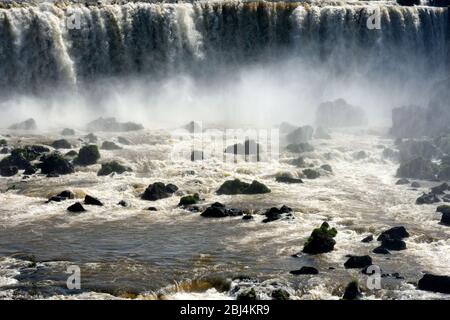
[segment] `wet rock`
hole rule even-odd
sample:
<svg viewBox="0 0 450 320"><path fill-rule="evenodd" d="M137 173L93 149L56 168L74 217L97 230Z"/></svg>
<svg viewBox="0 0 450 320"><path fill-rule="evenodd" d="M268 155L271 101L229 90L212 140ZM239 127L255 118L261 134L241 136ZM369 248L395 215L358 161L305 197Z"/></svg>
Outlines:
<svg viewBox="0 0 450 320"><path fill-rule="evenodd" d="M404 140L398 145L399 151L400 162L406 162L414 159L419 158L430 160L441 157L442 153L431 141L425 140Z"/></svg>
<svg viewBox="0 0 450 320"><path fill-rule="evenodd" d="M406 248L406 243L402 240L398 239L386 238L382 240L381 247L392 251L396 251L405 250Z"/></svg>
<svg viewBox="0 0 450 320"><path fill-rule="evenodd" d="M66 136L71 136L75 135L75 130L68 128L64 128L61 133L61 135Z"/></svg>
<svg viewBox="0 0 450 320"><path fill-rule="evenodd" d="M169 184L165 185L164 183L160 182L156 182L154 183L149 185L141 197L143 200L154 201L161 199L167 198L169 197L179 189L174 184Z"/></svg>
<svg viewBox="0 0 450 320"><path fill-rule="evenodd" d="M303 183L302 179L291 177L293 176L287 175L281 175L276 177L276 182L283 183L293 184L298 183Z"/></svg>
<svg viewBox="0 0 450 320"><path fill-rule="evenodd" d="M385 248L381 246L379 247L378 247L374 249L373 250L372 252L376 254L390 254L390 252Z"/></svg>
<svg viewBox="0 0 450 320"><path fill-rule="evenodd" d="M316 124L325 127L329 128L336 127L345 127L362 126L367 124L368 122L367 116L362 108L349 104L343 99L337 99L333 101L328 101L320 104L316 111Z"/></svg>
<svg viewBox="0 0 450 320"><path fill-rule="evenodd" d="M216 193L219 195L225 195L248 194L260 194L269 193L272 191L268 187L261 183L255 180L250 184L243 182L238 179L233 180L225 181L219 188Z"/></svg>
<svg viewBox="0 0 450 320"><path fill-rule="evenodd" d="M442 199L444 202L450 202L450 194L447 194L443 196Z"/></svg>
<svg viewBox="0 0 450 320"><path fill-rule="evenodd" d="M362 160L368 158L368 154L364 151L360 151L358 152L357 152L353 154L353 158L357 160Z"/></svg>
<svg viewBox="0 0 450 320"><path fill-rule="evenodd" d="M411 185L412 188L420 188L421 186L421 184L417 182L412 182Z"/></svg>
<svg viewBox="0 0 450 320"><path fill-rule="evenodd" d="M427 204L431 204L435 203L440 202L440 200L437 196L436 194L432 193L425 194L424 192L424 194L416 199L416 204L419 205Z"/></svg>
<svg viewBox="0 0 450 320"><path fill-rule="evenodd" d="M153 207L148 207L147 210L150 211L157 211L157 208Z"/></svg>
<svg viewBox="0 0 450 320"><path fill-rule="evenodd" d="M86 145L88 146L83 146L79 151L78 156L74 161L75 164L82 166L86 166L95 164L100 158L100 154L97 146L95 145Z"/></svg>
<svg viewBox="0 0 450 320"><path fill-rule="evenodd" d="M265 214L266 218L261 222L266 223L281 219L281 218L292 217L292 209L284 205L281 208L273 207L266 211Z"/></svg>
<svg viewBox="0 0 450 320"><path fill-rule="evenodd" d="M180 202L179 200L178 206L187 206L197 204L200 200L199 194L197 193L193 194L195 195L189 195L181 197Z"/></svg>
<svg viewBox="0 0 450 320"><path fill-rule="evenodd" d="M273 300L289 300L290 298L290 294L285 290L280 288L272 291L271 295Z"/></svg>
<svg viewBox="0 0 450 320"><path fill-rule="evenodd" d="M121 132L136 131L144 129L144 128L141 124L137 124L132 122L122 122L124 123L119 122L113 117L107 118L103 118L101 117L87 124L87 131L93 131L116 132Z"/></svg>
<svg viewBox="0 0 450 320"><path fill-rule="evenodd" d="M75 196L72 192L68 190L64 190L58 194L49 198L47 202L47 203L52 202L59 202L64 201L68 199L74 199L75 197Z"/></svg>
<svg viewBox="0 0 450 320"><path fill-rule="evenodd" d="M333 171L331 166L327 164L325 164L320 167L320 168L324 170L329 172L333 172Z"/></svg>
<svg viewBox="0 0 450 320"><path fill-rule="evenodd" d="M307 142L312 139L312 137L314 130L311 126L302 126L291 132L286 136L286 140L288 144L298 144L302 143Z"/></svg>
<svg viewBox="0 0 450 320"><path fill-rule="evenodd" d="M403 185L410 184L410 181L408 179L404 178L401 179L396 182L396 185Z"/></svg>
<svg viewBox="0 0 450 320"><path fill-rule="evenodd" d="M445 214L449 214L450 212L450 205L441 205L437 207L436 212L442 213Z"/></svg>
<svg viewBox="0 0 450 320"><path fill-rule="evenodd" d="M204 160L204 155L203 151L197 150L193 150L190 157L191 161Z"/></svg>
<svg viewBox="0 0 450 320"><path fill-rule="evenodd" d="M366 237L361 240L361 242L366 243L372 242L374 239L373 235L370 235Z"/></svg>
<svg viewBox="0 0 450 320"><path fill-rule="evenodd" d="M37 171L37 169L32 165L31 165L25 169L23 173L25 175L29 175L27 176L35 174Z"/></svg>
<svg viewBox="0 0 450 320"><path fill-rule="evenodd" d="M18 172L18 168L14 166L5 166L0 168L0 175L4 177L10 177L16 175Z"/></svg>
<svg viewBox="0 0 450 320"><path fill-rule="evenodd" d="M304 253L313 254L317 254L329 252L333 250L336 243L334 239L338 231L334 228L330 228L328 223L324 222L320 228L314 229L309 238L305 244L303 250Z"/></svg>
<svg viewBox="0 0 450 320"><path fill-rule="evenodd" d="M448 184L446 183L444 183L435 187L431 188L431 193L438 195L443 194L446 192L444 191L450 190L450 188Z"/></svg>
<svg viewBox="0 0 450 320"><path fill-rule="evenodd" d="M320 173L316 170L307 168L302 171L303 175L305 175L307 179L315 179L320 177Z"/></svg>
<svg viewBox="0 0 450 320"><path fill-rule="evenodd" d="M37 126L35 120L32 118L30 118L22 122L14 124L9 127L9 129L14 130L37 130Z"/></svg>
<svg viewBox="0 0 450 320"><path fill-rule="evenodd" d="M262 149L261 145L253 140L246 140L243 144L241 143L234 144L227 147L224 152L227 153L238 155L258 155L258 156L262 153Z"/></svg>
<svg viewBox="0 0 450 320"><path fill-rule="evenodd" d="M7 142L5 139L0 139L0 147L4 147L7 146L8 143Z"/></svg>
<svg viewBox="0 0 450 320"><path fill-rule="evenodd" d="M344 267L347 269L359 268L363 268L372 265L372 260L370 256L366 255L364 256L352 256L344 263Z"/></svg>
<svg viewBox="0 0 450 320"><path fill-rule="evenodd" d="M46 177L49 178L56 178L60 176L58 173L54 172L51 172L47 174Z"/></svg>
<svg viewBox="0 0 450 320"><path fill-rule="evenodd" d="M76 151L72 150L68 152L65 154L65 157L73 158L78 156L78 153Z"/></svg>
<svg viewBox="0 0 450 320"><path fill-rule="evenodd" d="M437 292L446 294L450 294L450 276L446 276L429 274L426 274L419 280L418 285L418 289L426 291Z"/></svg>
<svg viewBox="0 0 450 320"><path fill-rule="evenodd" d="M68 207L67 210L70 212L84 212L86 211L80 202L76 202L76 203Z"/></svg>
<svg viewBox="0 0 450 320"><path fill-rule="evenodd" d="M332 138L328 131L322 127L317 127L314 134L314 138L319 139L324 139L328 140Z"/></svg>
<svg viewBox="0 0 450 320"><path fill-rule="evenodd" d="M29 147L23 148L18 148L11 150L11 154L0 160L0 167L16 167L20 170L25 170L31 166L30 161L36 160L40 154L36 150Z"/></svg>
<svg viewBox="0 0 450 320"><path fill-rule="evenodd" d="M399 177L417 179L428 180L434 180L437 173L437 166L429 160L426 160L422 158L417 158L409 161L402 162L400 166L397 171L397 176Z"/></svg>
<svg viewBox="0 0 450 320"><path fill-rule="evenodd" d="M43 174L62 174L60 175L70 174L75 172L73 165L65 159L62 155L57 152L52 153L44 155L40 158L41 163L38 166Z"/></svg>
<svg viewBox="0 0 450 320"><path fill-rule="evenodd" d="M291 161L291 164L299 168L303 168L307 167L307 165L303 157L299 157Z"/></svg>
<svg viewBox="0 0 450 320"><path fill-rule="evenodd" d="M5 147L0 150L0 154L8 154L10 152L9 148Z"/></svg>
<svg viewBox="0 0 450 320"><path fill-rule="evenodd" d="M306 142L302 143L296 144L290 144L286 146L286 149L291 152L295 153L299 153L310 152L314 151L314 147L308 143Z"/></svg>
<svg viewBox="0 0 450 320"><path fill-rule="evenodd" d="M420 0L397 0L397 3L402 6L412 6L419 5L421 4Z"/></svg>
<svg viewBox="0 0 450 320"><path fill-rule="evenodd" d="M89 195L86 195L84 200L84 204L87 205L103 206L103 203L99 200L96 198Z"/></svg>
<svg viewBox="0 0 450 320"><path fill-rule="evenodd" d="M124 200L122 200L118 202L118 206L119 205L123 207L129 207L131 206L130 203Z"/></svg>
<svg viewBox="0 0 450 320"><path fill-rule="evenodd" d="M119 146L113 142L109 141L104 141L102 144L101 149L106 150L119 150L123 148Z"/></svg>
<svg viewBox="0 0 450 320"><path fill-rule="evenodd" d="M355 280L353 281L352 281L346 286L343 297L344 300L354 300L358 299L361 295L361 292L357 281Z"/></svg>
<svg viewBox="0 0 450 320"><path fill-rule="evenodd" d="M221 218L226 217L243 215L245 213L241 210L232 208L226 208L226 206L220 203L216 202L217 203L214 203L209 207L202 213L201 214L202 217L209 218Z"/></svg>
<svg viewBox="0 0 450 320"><path fill-rule="evenodd" d="M97 176L104 176L109 175L112 173L123 174L121 173L133 171L130 169L132 168L126 167L122 165L116 161L111 161L113 162L104 163L99 171L98 170Z"/></svg>
<svg viewBox="0 0 450 320"><path fill-rule="evenodd" d="M301 269L297 270L290 271L291 274L296 275L312 275L319 274L319 272L316 268L307 266L303 266Z"/></svg>
<svg viewBox="0 0 450 320"><path fill-rule="evenodd" d="M85 139L90 143L96 143L98 141L98 137L92 133L89 133L89 134L85 136Z"/></svg>
<svg viewBox="0 0 450 320"><path fill-rule="evenodd" d="M72 148L72 146L68 141L64 139L59 139L61 140L57 140L52 143L51 146L56 149L68 149Z"/></svg>
<svg viewBox="0 0 450 320"><path fill-rule="evenodd" d="M246 213L248 214L244 214L244 217L243 215L242 220L247 220L245 221L253 220L254 218L252 214Z"/></svg>
<svg viewBox="0 0 450 320"><path fill-rule="evenodd" d="M397 226L384 231L378 236L377 241L381 241L385 239L391 238L392 239L400 239L400 240L410 236L405 227L401 226Z"/></svg>
<svg viewBox="0 0 450 320"><path fill-rule="evenodd" d="M448 226L450 226L450 213L448 212L444 213L443 212L440 223L443 225Z"/></svg>
<svg viewBox="0 0 450 320"><path fill-rule="evenodd" d="M131 141L130 141L127 139L123 137L119 136L117 139L117 141L121 144L126 145L130 145L132 144Z"/></svg>
<svg viewBox="0 0 450 320"><path fill-rule="evenodd" d="M250 289L240 293L236 298L237 301L253 301L258 300L258 297L254 289L252 288Z"/></svg>

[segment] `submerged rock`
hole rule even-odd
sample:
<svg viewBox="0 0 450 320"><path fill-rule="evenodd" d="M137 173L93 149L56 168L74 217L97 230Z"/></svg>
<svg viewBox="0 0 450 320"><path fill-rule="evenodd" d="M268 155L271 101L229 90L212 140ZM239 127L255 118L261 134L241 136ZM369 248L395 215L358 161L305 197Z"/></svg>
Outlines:
<svg viewBox="0 0 450 320"><path fill-rule="evenodd" d="M125 172L129 172L133 170L130 169L132 168L126 167L122 165L116 161L111 161L113 162L104 163L101 168L96 175L101 176L105 176L110 174L113 173L121 174Z"/></svg>
<svg viewBox="0 0 450 320"><path fill-rule="evenodd" d="M178 190L178 187L172 184L169 184L165 185L164 183L160 182L156 182L154 183L149 185L141 197L143 200L154 201L161 199L167 198L169 197Z"/></svg>
<svg viewBox="0 0 450 320"><path fill-rule="evenodd" d="M273 207L267 210L265 213L266 218L261 222L266 223L281 219L281 218L292 217L292 209L284 205L281 208Z"/></svg>
<svg viewBox="0 0 450 320"><path fill-rule="evenodd" d="M350 256L348 260L344 263L344 267L347 269L358 268L363 268L372 265L372 260L370 256L366 255L364 256Z"/></svg>
<svg viewBox="0 0 450 320"><path fill-rule="evenodd" d="M47 202L47 203L52 202L59 202L64 201L68 199L74 199L75 197L74 193L68 190L64 190L58 194L49 198Z"/></svg>
<svg viewBox="0 0 450 320"><path fill-rule="evenodd" d="M299 168L303 168L307 167L307 165L303 157L299 157L297 158L292 160L291 163L293 165Z"/></svg>
<svg viewBox="0 0 450 320"><path fill-rule="evenodd" d="M282 175L277 177L276 178L276 182L283 183L293 184L298 183L303 183L303 180L301 179L288 176L284 175Z"/></svg>
<svg viewBox="0 0 450 320"><path fill-rule="evenodd" d="M361 293L358 282L355 280L353 281L352 281L346 286L343 297L344 300L354 300L358 299L361 295Z"/></svg>
<svg viewBox="0 0 450 320"><path fill-rule="evenodd" d="M68 211L71 212L84 212L86 211L80 202L77 202L67 208Z"/></svg>
<svg viewBox="0 0 450 320"><path fill-rule="evenodd" d="M96 164L97 162L100 158L100 153L97 146L95 145L86 145L88 146L83 146L79 151L78 156L74 161L75 164L82 166L86 166Z"/></svg>
<svg viewBox="0 0 450 320"><path fill-rule="evenodd" d="M68 141L64 139L59 139L61 140L57 140L52 143L51 146L56 149L68 149L72 148L72 146Z"/></svg>
<svg viewBox="0 0 450 320"><path fill-rule="evenodd" d="M367 116L362 108L348 104L344 99L335 99L337 100L321 103L316 110L316 124L320 126L331 128L332 127L347 127L367 125L368 121Z"/></svg>
<svg viewBox="0 0 450 320"><path fill-rule="evenodd" d="M103 206L103 203L99 200L96 198L89 195L86 195L84 200L84 204L87 205Z"/></svg>
<svg viewBox="0 0 450 320"><path fill-rule="evenodd" d="M427 291L436 292L447 294L450 294L450 276L446 276L429 274L426 274L419 280L418 285L418 289Z"/></svg>
<svg viewBox="0 0 450 320"><path fill-rule="evenodd" d="M145 129L141 124L137 124L132 122L124 122L122 123L117 121L114 117L104 118L101 117L87 124L87 131L94 131L117 132L122 132L135 131Z"/></svg>
<svg viewBox="0 0 450 320"><path fill-rule="evenodd" d="M127 139L123 137L119 136L117 139L117 141L121 144L126 145L130 145L132 144L131 141L130 141Z"/></svg>
<svg viewBox="0 0 450 320"><path fill-rule="evenodd" d="M104 141L102 144L101 149L106 150L119 150L123 148L119 146L113 142L109 141Z"/></svg>
<svg viewBox="0 0 450 320"><path fill-rule="evenodd" d="M268 187L261 183L255 180L250 184L243 182L238 179L226 181L219 187L219 189L215 192L219 195L225 195L248 194L260 194L269 193L272 191Z"/></svg>
<svg viewBox="0 0 450 320"><path fill-rule="evenodd" d="M392 251L396 251L405 250L406 248L406 243L402 240L398 239L386 238L382 240L381 247Z"/></svg>
<svg viewBox="0 0 450 320"><path fill-rule="evenodd" d="M37 126L35 120L32 118L30 118L22 122L14 124L9 127L9 129L14 130L37 130Z"/></svg>
<svg viewBox="0 0 450 320"><path fill-rule="evenodd" d="M290 271L291 274L296 275L312 275L319 274L319 272L316 268L307 266L303 266L301 269L297 270Z"/></svg>
<svg viewBox="0 0 450 320"><path fill-rule="evenodd" d="M53 153L42 156L40 160L42 162L38 166L40 167L43 174L56 174L61 175L70 174L75 172L73 165L68 161L58 152L53 152Z"/></svg>
<svg viewBox="0 0 450 320"><path fill-rule="evenodd" d="M75 130L68 128L64 128L61 133L61 135L66 136L71 136L75 135Z"/></svg>
<svg viewBox="0 0 450 320"><path fill-rule="evenodd" d="M333 250L336 243L337 242L333 239L336 235L338 231L334 228L330 228L328 223L324 222L320 228L314 229L309 238L305 244L303 250L304 253L313 254L327 253Z"/></svg>

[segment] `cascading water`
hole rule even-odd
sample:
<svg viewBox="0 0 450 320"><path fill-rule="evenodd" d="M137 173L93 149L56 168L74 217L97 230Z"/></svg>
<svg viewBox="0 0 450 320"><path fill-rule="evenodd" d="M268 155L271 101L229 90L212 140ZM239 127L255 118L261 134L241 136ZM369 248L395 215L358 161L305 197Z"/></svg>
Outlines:
<svg viewBox="0 0 450 320"><path fill-rule="evenodd" d="M449 20L447 8L425 7L400 7L391 2L319 2L303 3L220 1L191 3L134 3L103 5L57 4L46 3L35 5L22 4L0 9L0 86L7 92L11 89L27 91L62 85L76 87L104 77L148 76L153 78L179 72L197 75L208 75L224 67L247 65L258 61L263 63L278 59L285 55L302 59L310 63L327 66L332 73L342 76L354 71L366 76L396 74L400 79L423 73L432 74L437 78L448 73L449 41ZM367 29L367 20L378 10L380 17L380 29Z"/></svg>

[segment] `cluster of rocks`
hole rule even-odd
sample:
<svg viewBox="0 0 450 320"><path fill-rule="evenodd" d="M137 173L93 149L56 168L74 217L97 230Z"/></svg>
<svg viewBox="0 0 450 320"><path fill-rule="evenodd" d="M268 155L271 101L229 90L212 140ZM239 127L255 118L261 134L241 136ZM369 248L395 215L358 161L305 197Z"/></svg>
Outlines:
<svg viewBox="0 0 450 320"><path fill-rule="evenodd" d="M86 195L84 199L84 205L103 206L103 203L99 200L96 198L89 195ZM76 213L83 212L87 211L80 202L76 202L67 208L68 211Z"/></svg>
<svg viewBox="0 0 450 320"><path fill-rule="evenodd" d="M219 195L226 195L249 194L262 194L269 193L272 191L268 187L261 183L255 180L250 184L239 180L238 178L233 180L225 181L219 188L216 192Z"/></svg>
<svg viewBox="0 0 450 320"><path fill-rule="evenodd" d="M428 204L432 204L437 203L442 201L446 202L450 202L450 194L446 193L446 191L450 191L450 187L447 183L443 183L435 187L431 188L429 192L423 194L416 199L416 204L419 205Z"/></svg>

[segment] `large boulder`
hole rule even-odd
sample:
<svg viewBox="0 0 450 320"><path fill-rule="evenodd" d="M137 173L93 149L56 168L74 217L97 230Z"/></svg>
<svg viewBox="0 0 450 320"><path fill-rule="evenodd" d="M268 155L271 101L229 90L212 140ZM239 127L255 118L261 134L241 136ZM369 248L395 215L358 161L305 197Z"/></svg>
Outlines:
<svg viewBox="0 0 450 320"><path fill-rule="evenodd" d="M115 143L110 141L104 141L102 144L101 149L106 150L119 150L123 148L119 146Z"/></svg>
<svg viewBox="0 0 450 320"><path fill-rule="evenodd" d="M200 198L198 193L194 193L196 194L184 196L180 198L180 200L178 204L178 206L188 206L196 204L200 201Z"/></svg>
<svg viewBox="0 0 450 320"><path fill-rule="evenodd" d="M418 285L418 289L426 291L437 292L446 294L450 294L450 276L446 276L429 274L426 274L419 280Z"/></svg>
<svg viewBox="0 0 450 320"><path fill-rule="evenodd" d="M329 252L333 250L336 242L333 238L336 236L337 232L336 228L331 228L327 222L324 222L320 228L314 229L304 246L303 251L304 253L313 254L318 254L325 253Z"/></svg>
<svg viewBox="0 0 450 320"><path fill-rule="evenodd" d="M37 130L37 126L35 120L31 118L28 119L22 122L14 124L9 127L9 129L14 130Z"/></svg>
<svg viewBox="0 0 450 320"><path fill-rule="evenodd" d="M266 218L261 222L265 223L277 220L284 218L292 218L292 214L293 210L285 205L284 204L281 208L273 207L269 209L265 212L265 214Z"/></svg>
<svg viewBox="0 0 450 320"><path fill-rule="evenodd" d="M14 166L3 166L5 167L0 167L0 176L6 177L10 177L16 175L18 172L18 168Z"/></svg>
<svg viewBox="0 0 450 320"><path fill-rule="evenodd" d="M435 179L438 169L436 165L432 162L420 157L406 162L401 163L401 164L397 171L397 177L407 178L429 180Z"/></svg>
<svg viewBox="0 0 450 320"><path fill-rule="evenodd" d="M348 104L344 99L337 99L337 100L325 102L319 105L316 111L316 123L318 126L329 127L347 127L367 125L368 121L367 116L362 108Z"/></svg>
<svg viewBox="0 0 450 320"><path fill-rule="evenodd" d="M132 169L128 167L122 165L116 161L106 163L102 164L101 168L96 175L101 176L105 176L110 174L113 173L121 174L125 172L132 171Z"/></svg>
<svg viewBox="0 0 450 320"><path fill-rule="evenodd" d="M114 117L104 118L101 117L87 124L87 131L93 131L116 132L120 132L135 131L145 129L141 124L137 124L132 122L124 122L122 123L117 121Z"/></svg>
<svg viewBox="0 0 450 320"><path fill-rule="evenodd" d="M68 141L64 139L59 139L61 140L57 140L52 143L51 146L56 149L68 149L72 148L72 146Z"/></svg>
<svg viewBox="0 0 450 320"><path fill-rule="evenodd" d="M436 212L438 212L444 214L450 214L450 205L441 205L437 207Z"/></svg>
<svg viewBox="0 0 450 320"><path fill-rule="evenodd" d="M44 155L40 158L41 163L38 166L43 174L62 174L62 175L74 173L74 168L72 164L68 161L58 152L53 153Z"/></svg>
<svg viewBox="0 0 450 320"><path fill-rule="evenodd" d="M0 161L0 167L16 167L21 170L25 170L31 167L30 161L34 161L41 155L45 153L51 151L47 148L42 146L34 145L26 146L22 148L18 148L11 150L11 154Z"/></svg>
<svg viewBox="0 0 450 320"><path fill-rule="evenodd" d="M156 182L154 183L149 185L141 197L143 200L154 201L161 199L167 198L173 195L178 189L178 187L172 184L169 184L165 185L164 183L160 182Z"/></svg>
<svg viewBox="0 0 450 320"><path fill-rule="evenodd" d="M87 205L103 206L103 203L101 201L94 197L89 195L86 195L84 200L84 204Z"/></svg>
<svg viewBox="0 0 450 320"><path fill-rule="evenodd" d="M346 262L344 264L345 269L361 268L359 269L372 265L372 260L370 256L366 255L364 256L350 256Z"/></svg>
<svg viewBox="0 0 450 320"><path fill-rule="evenodd" d="M291 132L286 136L286 142L289 144L298 144L307 142L312 139L313 134L314 130L312 127L307 125L308 126L302 126Z"/></svg>
<svg viewBox="0 0 450 320"><path fill-rule="evenodd" d="M97 146L95 145L86 145L88 146L83 146L79 151L78 156L74 161L75 164L82 166L86 166L94 164L100 159L100 154Z"/></svg>
<svg viewBox="0 0 450 320"><path fill-rule="evenodd" d="M85 209L80 202L77 202L67 208L68 211L71 212L76 213L83 212L87 211Z"/></svg>
<svg viewBox="0 0 450 320"><path fill-rule="evenodd" d="M381 241L388 238L397 239L403 239L410 236L410 235L404 226L397 226L384 231L378 236L377 241Z"/></svg>
<svg viewBox="0 0 450 320"><path fill-rule="evenodd" d="M224 205L218 202L217 202L215 203L214 203L203 212L201 214L202 217L209 218L220 218L234 216L240 216L244 214L243 210L232 208L228 208Z"/></svg>
<svg viewBox="0 0 450 320"><path fill-rule="evenodd" d="M216 193L219 195L225 195L248 194L260 194L269 193L272 191L268 187L261 183L255 180L250 184L243 182L238 179L233 180L225 181L219 188Z"/></svg>
<svg viewBox="0 0 450 320"><path fill-rule="evenodd" d="M444 214L443 212L440 223L443 225L448 226L450 226L450 212L445 212Z"/></svg>

